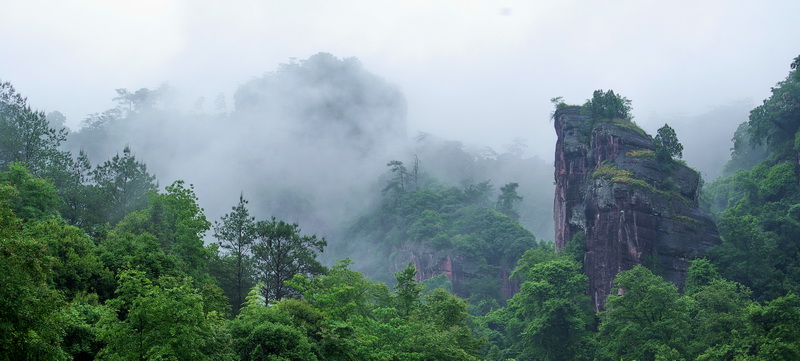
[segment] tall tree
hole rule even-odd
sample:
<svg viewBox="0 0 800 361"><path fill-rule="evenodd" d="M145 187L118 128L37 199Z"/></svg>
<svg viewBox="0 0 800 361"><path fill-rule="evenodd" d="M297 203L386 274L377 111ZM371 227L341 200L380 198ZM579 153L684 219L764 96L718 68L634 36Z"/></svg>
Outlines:
<svg viewBox="0 0 800 361"><path fill-rule="evenodd" d="M234 314L237 314L244 301L248 291L254 286L253 277L253 262L251 249L256 238L256 223L255 218L250 216L247 206L248 201L240 194L239 203L233 207L231 212L222 216L221 221L214 224L214 237L219 240L219 246L227 252L223 257L222 276L226 282L230 284L231 288L226 290L232 303Z"/></svg>
<svg viewBox="0 0 800 361"><path fill-rule="evenodd" d="M113 312L106 314L100 322L102 329L99 337L107 344L100 352L101 359L120 360L231 360L235 357L229 347L230 339L221 331L222 321L217 313L204 311L202 294L193 287L190 279L163 277L155 281L146 278L143 272L127 270L121 273L119 277L118 297L108 302Z"/></svg>
<svg viewBox="0 0 800 361"><path fill-rule="evenodd" d="M417 271L414 265L409 262L406 268L395 273L397 283L395 287L395 299L396 307L402 316L408 318L413 312L419 308L420 304L420 296L423 290L423 286L418 283L416 277Z"/></svg>
<svg viewBox="0 0 800 361"><path fill-rule="evenodd" d="M678 140L675 131L667 123L664 126L658 129L656 137L654 138L655 152L657 159L662 162L671 160L675 157L682 158L683 145Z"/></svg>
<svg viewBox="0 0 800 361"><path fill-rule="evenodd" d="M261 291L267 302L275 302L296 294L296 291L284 283L297 275L313 276L323 273L325 269L317 259L317 253L322 252L327 243L324 238L318 238L314 235L309 236L301 235L301 230L298 224L290 224L272 217L271 221L260 221L256 223L256 241L252 248L254 256L257 277L263 284Z"/></svg>
<svg viewBox="0 0 800 361"><path fill-rule="evenodd" d="M11 206L13 201L19 194L13 186L0 183L0 360L67 360L66 354L58 347L62 337L63 324L57 315L58 307L62 300L59 292L51 287L51 274L54 259L48 254L48 246L43 242L34 239L21 233L22 221L14 215Z"/></svg>
<svg viewBox="0 0 800 361"><path fill-rule="evenodd" d="M631 359L642 360L679 359L685 357L688 341L689 323L685 313L686 307L685 302L679 298L677 287L673 284L663 280L642 265L637 265L633 269L619 273L614 281L615 288L607 298L606 311L600 313L601 322L599 328L599 343L610 359Z"/></svg>
<svg viewBox="0 0 800 361"><path fill-rule="evenodd" d="M148 199L147 193L156 190L155 176L148 173L146 165L142 162L137 161L130 148L126 146L121 157L118 153L111 159L96 167L93 173L93 178L103 203L101 214L105 214L109 222L116 223L129 213L146 207Z"/></svg>
<svg viewBox="0 0 800 361"><path fill-rule="evenodd" d="M180 261L180 265L183 271L199 280L203 280L207 275L207 264L210 254L209 250L204 247L203 236L211 225L203 213L203 209L197 204L198 200L191 185L187 187L183 181L179 180L166 187L166 194L152 194L146 208L128 215L125 219L118 224L115 231L120 234L128 233L136 235L147 234L154 236L165 253L173 255Z"/></svg>
<svg viewBox="0 0 800 361"><path fill-rule="evenodd" d="M615 94L613 90L604 91L601 89L594 91L592 99L587 101L583 106L591 115L594 120L613 119L617 118L630 119L631 102L629 99ZM555 101L560 101L556 97Z"/></svg>
<svg viewBox="0 0 800 361"><path fill-rule="evenodd" d="M794 150L798 152L798 130L800 130L800 74L797 67L799 57L794 59L790 67L791 69L786 79L776 84L771 90L772 94L769 98L764 100L762 104L751 111L749 119L751 143L758 145L765 144L769 150L777 152L784 156L789 155L794 144ZM795 157L800 153L795 152ZM789 147L785 147L788 143Z"/></svg>
<svg viewBox="0 0 800 361"><path fill-rule="evenodd" d="M523 356L533 359L546 360L574 360L591 358L590 326L593 322L589 301L585 293L588 283L587 278L581 271L581 264L563 257L535 264L526 270L525 279L520 291L510 302L517 309L518 317L526 323L522 339L523 347Z"/></svg>
<svg viewBox="0 0 800 361"><path fill-rule="evenodd" d="M9 82L0 82L0 169L6 168L13 162L21 162L29 168L34 174L43 175L46 169L65 154L57 148L66 138L67 130L52 128L43 111L33 111L27 103L27 99L18 93Z"/></svg>
<svg viewBox="0 0 800 361"><path fill-rule="evenodd" d="M520 202L524 199L518 195L517 190L519 184L515 182L507 184L500 188L501 193L499 194L496 206L497 211L508 216L515 221L519 221L520 216L514 207L516 203Z"/></svg>

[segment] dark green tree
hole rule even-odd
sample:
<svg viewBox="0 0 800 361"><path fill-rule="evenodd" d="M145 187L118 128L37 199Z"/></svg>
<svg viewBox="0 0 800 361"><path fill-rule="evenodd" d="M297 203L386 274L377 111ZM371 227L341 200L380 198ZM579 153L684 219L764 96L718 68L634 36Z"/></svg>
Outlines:
<svg viewBox="0 0 800 361"><path fill-rule="evenodd" d="M32 173L43 176L47 169L65 155L58 147L66 138L67 131L63 128L57 129L51 127L44 113L40 111L34 111L27 103L27 99L18 93L9 82L0 82L0 170L7 168L12 162L20 162L30 169Z"/></svg>
<svg viewBox="0 0 800 361"><path fill-rule="evenodd" d="M0 183L0 360L6 361L19 360L66 360L67 356L59 346L62 338L63 326L58 311L63 298L51 285L51 276L54 260L49 254L47 244L21 233L22 221L14 215L10 205L19 194L13 186Z"/></svg>
<svg viewBox="0 0 800 361"><path fill-rule="evenodd" d="M406 168L401 161L391 160L387 165L395 175L393 179L389 180L386 186L383 190L384 193L386 193L393 190L397 192L401 192L406 190L409 175Z"/></svg>
<svg viewBox="0 0 800 361"><path fill-rule="evenodd" d="M678 140L675 131L667 123L664 126L658 129L656 137L654 139L655 153L658 160L662 162L669 161L675 157L682 158L683 145Z"/></svg>
<svg viewBox="0 0 800 361"><path fill-rule="evenodd" d="M795 147L797 138L796 134L800 128L800 75L796 66L798 57L793 62L788 76L771 89L772 95L759 106L753 109L750 114L749 121L751 143L757 145L765 144L769 150L777 153L784 157L788 156L797 155L796 151L800 148Z"/></svg>
<svg viewBox="0 0 800 361"><path fill-rule="evenodd" d="M214 236L219 241L219 245L225 252L222 258L222 268L220 276L227 285L231 288L223 287L231 300L234 314L238 314L239 309L244 302L248 291L254 286L253 273L253 259L251 250L256 238L256 223L255 218L250 216L247 206L248 201L241 195L238 203L231 212L222 216L220 222L214 222Z"/></svg>
<svg viewBox="0 0 800 361"><path fill-rule="evenodd" d="M515 182L507 183L507 184L500 188L500 194L497 201L496 208L497 211L506 215L514 221L519 221L520 216L519 215L515 208L515 204L520 202L524 199L518 195L517 190L519 184Z"/></svg>
<svg viewBox="0 0 800 361"><path fill-rule="evenodd" d="M230 340L223 328L223 321L217 313L204 311L204 300L201 292L194 288L190 279L183 278L163 277L154 281L147 278L144 272L128 270L121 273L119 277L118 297L108 302L113 311L104 316L100 322L102 330L99 336L106 345L99 353L100 359L123 360L152 360L156 359L173 360L234 360L234 355L229 346Z"/></svg>
<svg viewBox="0 0 800 361"><path fill-rule="evenodd" d="M518 318L524 322L525 328L520 340L523 347L521 356L527 359L550 360L568 360L591 359L592 348L590 326L594 323L588 297L584 294L588 284L588 279L581 271L581 265L574 261L561 257L537 263L531 267L525 267L525 276L519 293L515 295L509 303L516 310Z"/></svg>
<svg viewBox="0 0 800 361"><path fill-rule="evenodd" d="M325 269L317 259L317 254L323 251L327 243L324 238L318 238L314 235L309 236L301 235L301 230L298 224L290 224L272 217L271 221L258 221L255 226L256 240L252 248L257 281L262 282L261 292L264 298L270 303L275 302L294 295L298 292L284 283L297 275L311 276L323 273Z"/></svg>
<svg viewBox="0 0 800 361"><path fill-rule="evenodd" d="M127 214L147 206L148 198L148 193L157 189L154 176L147 172L147 166L142 162L138 162L127 145L123 151L122 157L118 154L111 159L96 167L92 173L94 182L99 193L100 209L99 213L105 216L106 220L113 224L120 221Z"/></svg>
<svg viewBox="0 0 800 361"><path fill-rule="evenodd" d="M608 120L620 118L626 120L630 119L631 101L624 97L615 94L613 90L604 91L602 89L594 91L592 99L587 101L582 107L589 112L594 120Z"/></svg>

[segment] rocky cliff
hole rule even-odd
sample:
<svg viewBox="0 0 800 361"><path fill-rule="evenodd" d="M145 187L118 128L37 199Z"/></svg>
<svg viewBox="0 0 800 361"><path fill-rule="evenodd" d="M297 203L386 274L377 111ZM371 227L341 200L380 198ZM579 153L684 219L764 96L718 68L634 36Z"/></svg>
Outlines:
<svg viewBox="0 0 800 361"><path fill-rule="evenodd" d="M706 250L720 241L717 229L712 220L698 208L698 195L702 180L698 173L680 162L660 163L655 159L653 139L631 121L620 119L594 122L577 107L566 107L557 111L553 117L558 137L555 154L555 178L556 184L554 211L556 247L584 250L584 269L589 278L589 294L598 310L602 309L616 274L638 264L642 264L682 288L690 260L703 256Z"/></svg>

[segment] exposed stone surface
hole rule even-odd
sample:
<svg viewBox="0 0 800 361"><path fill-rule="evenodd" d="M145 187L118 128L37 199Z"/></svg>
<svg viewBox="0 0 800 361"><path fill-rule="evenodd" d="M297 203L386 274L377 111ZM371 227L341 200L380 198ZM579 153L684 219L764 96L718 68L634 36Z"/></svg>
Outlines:
<svg viewBox="0 0 800 361"><path fill-rule="evenodd" d="M469 297L469 285L464 283L473 279L488 276L495 278L500 285L500 292L504 298L510 298L519 291L519 281L510 279L512 269L500 265L496 274L486 275L467 257L451 250L435 250L426 242L416 244L407 244L393 250L394 260L411 260L417 271L416 278L419 282L444 274L451 283L453 292L462 297ZM404 268L407 264L400 262L394 262L391 268L394 273Z"/></svg>
<svg viewBox="0 0 800 361"><path fill-rule="evenodd" d="M708 248L720 242L716 224L698 208L698 198L701 180L697 172L679 163L667 166L658 163L653 156L654 145L652 139L632 123L622 120L596 122L592 127L590 117L582 114L579 107L568 107L555 112L554 121L558 138L555 153L555 175L556 187L554 204L555 240L557 249L561 250L570 242L585 242L584 269L589 279L589 294L597 310L602 309L616 274L639 264L643 264L669 281L682 288L690 260L703 256Z"/></svg>

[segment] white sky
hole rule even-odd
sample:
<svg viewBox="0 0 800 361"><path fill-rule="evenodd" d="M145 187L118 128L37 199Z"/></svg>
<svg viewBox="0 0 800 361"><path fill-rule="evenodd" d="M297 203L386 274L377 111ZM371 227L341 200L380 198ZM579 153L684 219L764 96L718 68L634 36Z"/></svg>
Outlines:
<svg viewBox="0 0 800 361"><path fill-rule="evenodd" d="M473 144L492 146L499 150L515 138L526 139L532 153L551 161L555 136L549 121L550 98L563 95L569 103L582 103L594 90L610 88L633 100L635 120L652 132L661 124L647 124L647 117L698 114L733 101L748 99L756 104L769 95L769 88L786 76L789 62L800 53L800 1L533 1L432 1L410 0L400 1L212 0L71 0L3 0L0 4L0 79L11 82L37 109L62 111L73 128L88 114L111 108L115 88L155 88L165 80L190 97L206 96L210 100L222 91L230 99L237 86L294 58L303 59L322 50L338 57L358 57L368 70L400 86L409 104L409 136L424 131Z"/></svg>

